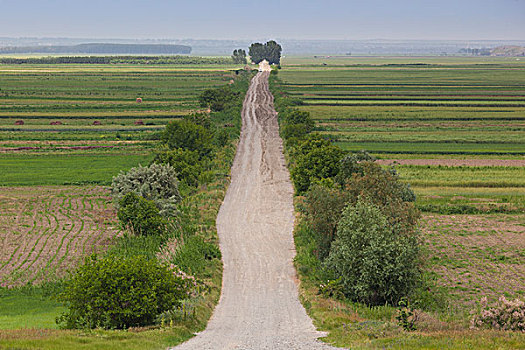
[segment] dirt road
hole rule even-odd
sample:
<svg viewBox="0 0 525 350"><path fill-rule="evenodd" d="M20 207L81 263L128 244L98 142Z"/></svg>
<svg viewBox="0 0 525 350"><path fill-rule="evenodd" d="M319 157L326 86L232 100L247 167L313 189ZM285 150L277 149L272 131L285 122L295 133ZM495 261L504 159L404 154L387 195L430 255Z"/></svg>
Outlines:
<svg viewBox="0 0 525 350"><path fill-rule="evenodd" d="M221 299L205 331L194 338L176 348L177 350L194 349L269 349L273 350L296 349L307 350L334 349L315 339L324 334L317 332L298 299L295 271L292 262L295 252L292 234L294 222L293 191L282 151L282 141L279 136L277 119L273 104L273 98L268 89L268 71L263 69L253 80L244 102L242 133L232 171L232 180L217 219L217 225L224 264L223 286Z"/></svg>

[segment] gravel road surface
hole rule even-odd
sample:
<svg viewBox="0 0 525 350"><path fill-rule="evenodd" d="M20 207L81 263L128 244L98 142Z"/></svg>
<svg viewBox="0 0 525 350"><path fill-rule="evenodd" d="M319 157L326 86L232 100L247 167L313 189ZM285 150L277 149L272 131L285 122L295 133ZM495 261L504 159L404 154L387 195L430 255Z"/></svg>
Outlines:
<svg viewBox="0 0 525 350"><path fill-rule="evenodd" d="M217 226L224 265L222 296L206 330L174 349L180 350L229 349L271 350L288 349L320 350L333 348L316 339L324 334L316 330L298 299L297 277L292 262L295 252L292 233L294 225L293 190L282 151L283 145L279 135L277 117L273 105L273 98L268 88L268 68L264 67L253 79L244 102L241 137L232 169L232 180L217 219Z"/></svg>

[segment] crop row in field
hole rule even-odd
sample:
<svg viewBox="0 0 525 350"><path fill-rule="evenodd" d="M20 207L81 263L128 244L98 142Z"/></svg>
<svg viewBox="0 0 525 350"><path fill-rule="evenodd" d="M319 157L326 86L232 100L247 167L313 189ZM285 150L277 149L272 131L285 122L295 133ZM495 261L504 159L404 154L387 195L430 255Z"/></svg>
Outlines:
<svg viewBox="0 0 525 350"><path fill-rule="evenodd" d="M0 85L0 114L4 116L41 115L48 113L65 113L72 112L96 115L118 113L139 113L146 114L152 111L177 114L196 107L196 97L203 89L223 85L232 78L232 67L217 65L206 68L188 67L183 70L171 65L156 69L124 65L114 65L110 67L88 66L68 66L60 65L24 66L0 65L2 73L2 81ZM135 102L138 97L142 98L142 103Z"/></svg>
<svg viewBox="0 0 525 350"><path fill-rule="evenodd" d="M197 97L204 89L226 85L233 77L236 66L226 65L150 65L124 64L98 65L23 64L19 65L0 65L2 80L0 84L0 163L3 170L0 176L0 186L21 185L109 184L112 178L121 170L126 170L139 164L148 164L151 160L148 155L161 129L170 121L188 114L198 107Z"/></svg>
<svg viewBox="0 0 525 350"><path fill-rule="evenodd" d="M1 248L0 263L0 280L3 287L43 281L53 276L63 276L66 271L74 266L84 256L97 249L104 249L117 233L115 229L115 215L109 203L109 191L99 187L0 187L1 202L0 229Z"/></svg>

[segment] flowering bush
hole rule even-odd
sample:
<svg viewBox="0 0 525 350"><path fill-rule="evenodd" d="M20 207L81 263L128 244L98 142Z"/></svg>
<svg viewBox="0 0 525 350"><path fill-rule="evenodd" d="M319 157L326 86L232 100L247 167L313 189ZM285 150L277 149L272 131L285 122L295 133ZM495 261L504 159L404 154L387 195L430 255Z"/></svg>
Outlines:
<svg viewBox="0 0 525 350"><path fill-rule="evenodd" d="M520 331L525 332L525 302L518 299L513 300L515 301L508 300L502 295L494 305L489 306L486 297L482 298L480 302L481 307L477 314L474 315L471 320L471 328L493 328L499 330L503 330Z"/></svg>

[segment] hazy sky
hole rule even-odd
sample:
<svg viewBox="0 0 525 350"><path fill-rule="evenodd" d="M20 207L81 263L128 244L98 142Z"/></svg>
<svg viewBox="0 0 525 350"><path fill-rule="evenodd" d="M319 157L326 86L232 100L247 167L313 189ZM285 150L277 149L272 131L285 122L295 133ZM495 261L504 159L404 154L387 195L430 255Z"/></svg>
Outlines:
<svg viewBox="0 0 525 350"><path fill-rule="evenodd" d="M322 0L318 1L280 0L255 1L247 0L186 0L182 1L154 0L88 0L84 1L66 0L0 0L0 36L119 38L228 39L289 38L306 39L452 39L469 40L494 39L525 40L525 0Z"/></svg>

